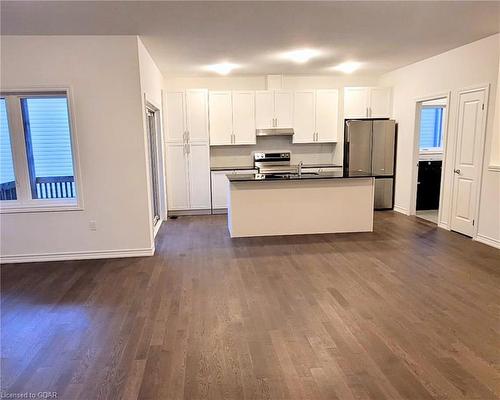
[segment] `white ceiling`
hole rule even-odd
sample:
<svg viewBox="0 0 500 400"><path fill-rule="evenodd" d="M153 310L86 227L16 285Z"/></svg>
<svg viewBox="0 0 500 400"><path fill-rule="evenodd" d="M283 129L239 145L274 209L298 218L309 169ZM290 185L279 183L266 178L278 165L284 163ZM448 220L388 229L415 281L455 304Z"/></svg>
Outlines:
<svg viewBox="0 0 500 400"><path fill-rule="evenodd" d="M341 62L353 60L363 62L363 67L356 73L361 75L380 74L496 33L500 31L500 2L455 2L451 1L415 2L379 2L375 1L327 2L262 2L240 1L230 2L100 1L1 1L1 34L84 35L139 34L164 75L209 76L214 74L203 70L205 65L225 61L242 64L242 68L234 71L234 75L249 75L275 73L298 74L343 74L328 68ZM321 49L325 54L306 64L294 64L276 57L281 52L305 47Z"/></svg>

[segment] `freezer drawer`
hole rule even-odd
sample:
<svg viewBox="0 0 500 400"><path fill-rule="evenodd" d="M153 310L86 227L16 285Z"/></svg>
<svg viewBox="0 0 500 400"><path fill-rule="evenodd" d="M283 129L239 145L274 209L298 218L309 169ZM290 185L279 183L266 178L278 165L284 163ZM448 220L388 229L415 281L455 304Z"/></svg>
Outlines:
<svg viewBox="0 0 500 400"><path fill-rule="evenodd" d="M379 209L393 209L393 190L394 182L393 178L376 178L375 181L374 207L377 211Z"/></svg>

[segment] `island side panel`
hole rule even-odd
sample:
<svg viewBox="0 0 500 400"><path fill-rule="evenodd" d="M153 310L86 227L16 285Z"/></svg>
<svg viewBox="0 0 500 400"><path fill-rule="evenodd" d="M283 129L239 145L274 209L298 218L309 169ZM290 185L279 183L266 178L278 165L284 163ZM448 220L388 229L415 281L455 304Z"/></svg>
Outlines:
<svg viewBox="0 0 500 400"><path fill-rule="evenodd" d="M359 232L368 232L373 231L374 196L374 178L347 178L343 179L306 180L298 181L268 181L230 182L228 216L228 227L232 237L330 233Z"/></svg>

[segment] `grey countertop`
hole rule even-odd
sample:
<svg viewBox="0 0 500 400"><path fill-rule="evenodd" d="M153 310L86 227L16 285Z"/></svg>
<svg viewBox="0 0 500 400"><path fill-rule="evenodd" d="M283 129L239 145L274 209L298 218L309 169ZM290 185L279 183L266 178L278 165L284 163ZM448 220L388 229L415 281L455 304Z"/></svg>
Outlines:
<svg viewBox="0 0 500 400"><path fill-rule="evenodd" d="M229 170L227 171L238 170L251 170L258 169L253 166L249 165L245 166L213 166L209 169L212 171L224 171ZM305 164L304 163L303 168L342 168L342 165L332 164Z"/></svg>
<svg viewBox="0 0 500 400"><path fill-rule="evenodd" d="M303 172L300 176L297 174L286 175L286 174L281 175L279 174L275 175L253 174L228 174L227 177L230 182L249 182L278 181L312 180L325 179L349 179L368 178L372 178L375 176L350 176L344 175L343 171L335 171L331 172L327 172L318 174Z"/></svg>

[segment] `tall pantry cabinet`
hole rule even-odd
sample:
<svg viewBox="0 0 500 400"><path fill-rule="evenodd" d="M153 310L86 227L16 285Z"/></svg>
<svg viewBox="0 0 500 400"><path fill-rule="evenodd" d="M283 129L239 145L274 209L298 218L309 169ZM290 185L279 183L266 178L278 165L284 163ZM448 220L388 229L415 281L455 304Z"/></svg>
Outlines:
<svg viewBox="0 0 500 400"><path fill-rule="evenodd" d="M204 89L191 89L183 91L170 91L165 94L166 126L166 150L167 184L168 208L169 212L178 213L185 211L207 211L211 209L210 188L210 167L209 144L208 115L208 91Z"/></svg>

